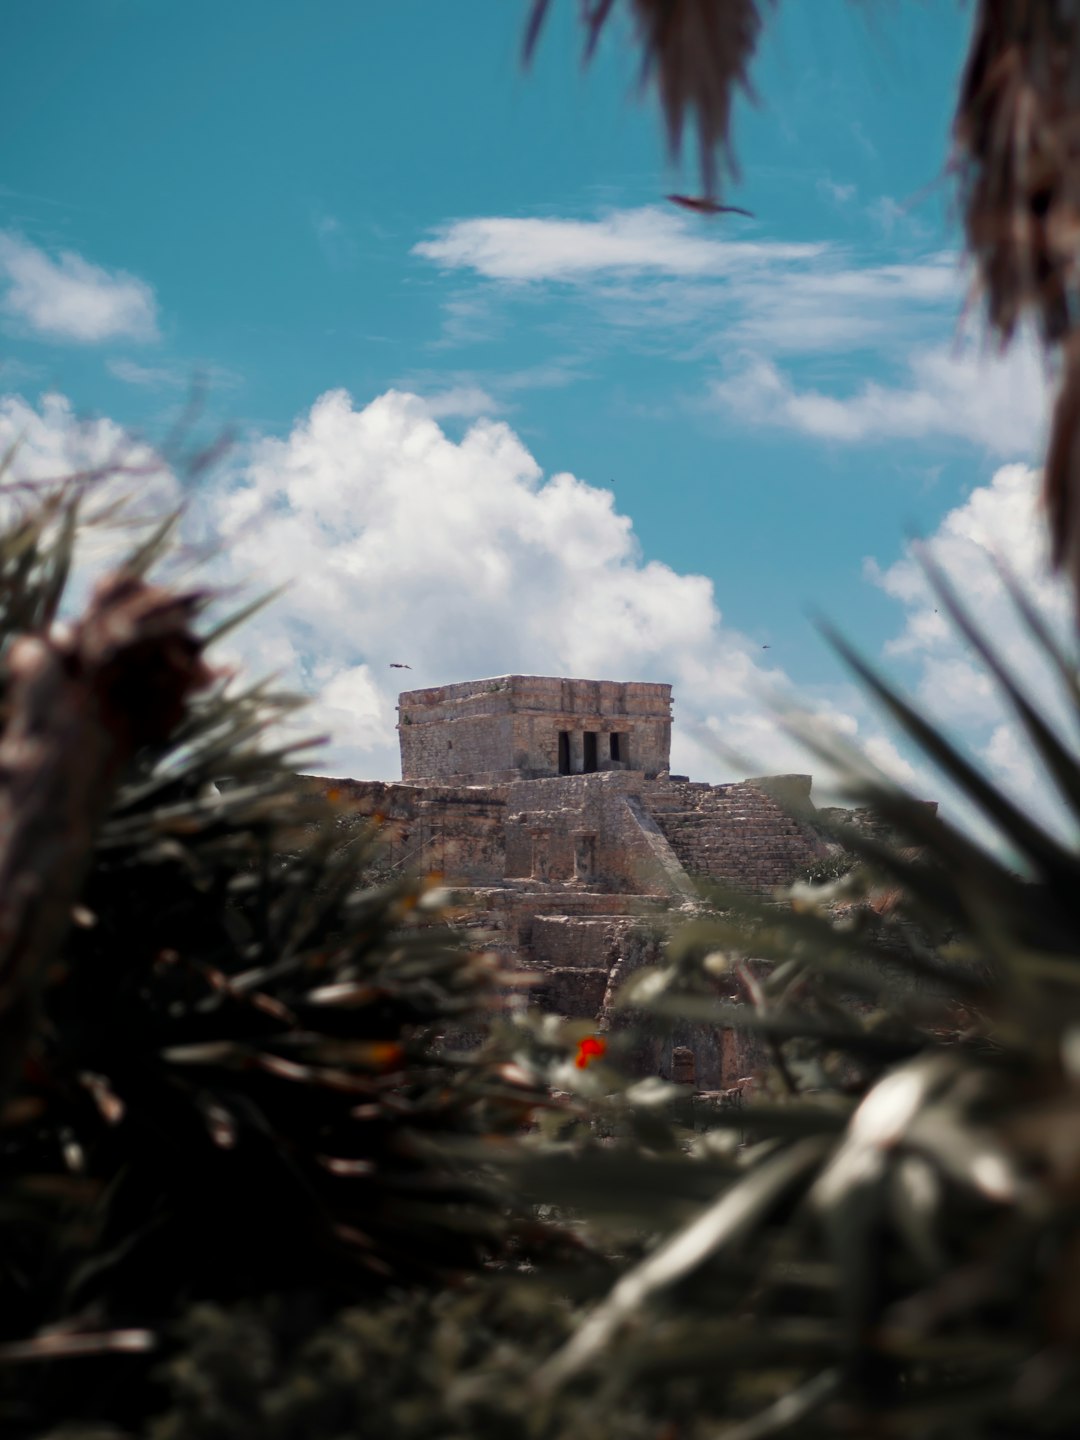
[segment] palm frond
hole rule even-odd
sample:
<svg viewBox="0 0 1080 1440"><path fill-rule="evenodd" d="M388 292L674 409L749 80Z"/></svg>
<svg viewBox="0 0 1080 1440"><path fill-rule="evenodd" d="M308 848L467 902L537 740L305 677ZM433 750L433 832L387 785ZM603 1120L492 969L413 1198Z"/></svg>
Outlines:
<svg viewBox="0 0 1080 1440"><path fill-rule="evenodd" d="M991 327L1007 345L1027 315L1033 319L1047 351L1063 347L1063 379L1054 414L1044 476L1044 487L1055 565L1066 565L1075 589L1080 589L1080 361L1075 321L1080 271L1080 17L1070 0L982 0L976 11L974 30L954 121L954 167L957 172L967 240Z"/></svg>
<svg viewBox="0 0 1080 1440"><path fill-rule="evenodd" d="M696 132L703 192L706 201L715 202L722 191L722 176L739 177L731 139L731 109L738 90L752 95L749 71L762 28L762 12L768 0L642 0L628 0L642 56L641 84L655 83L664 117L670 153L678 160L685 130L691 124ZM608 22L616 11L615 0L595 0L582 6L586 61L590 59ZM524 48L526 63L532 57L549 10L549 0L534 0L526 28Z"/></svg>

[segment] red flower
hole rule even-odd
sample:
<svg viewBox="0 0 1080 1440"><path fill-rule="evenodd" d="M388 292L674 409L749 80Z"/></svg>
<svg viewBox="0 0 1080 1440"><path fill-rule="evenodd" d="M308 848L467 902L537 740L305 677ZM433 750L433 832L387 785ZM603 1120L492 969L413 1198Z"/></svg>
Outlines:
<svg viewBox="0 0 1080 1440"><path fill-rule="evenodd" d="M606 1041L594 1036L587 1036L579 1042L577 1055L575 1063L578 1068L584 1069L590 1064L592 1060L602 1058L606 1051Z"/></svg>

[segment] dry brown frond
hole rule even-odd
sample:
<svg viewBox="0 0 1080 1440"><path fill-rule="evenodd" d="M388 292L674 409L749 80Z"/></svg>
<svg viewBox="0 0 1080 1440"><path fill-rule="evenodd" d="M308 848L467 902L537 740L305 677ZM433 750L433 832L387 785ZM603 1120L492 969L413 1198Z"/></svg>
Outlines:
<svg viewBox="0 0 1080 1440"><path fill-rule="evenodd" d="M1025 315L1033 317L1046 348L1068 343L1076 327L1080 254L1080 8L1071 0L980 0L954 122L954 168L958 174L966 232L991 326L1007 344ZM1080 357L1069 342L1062 388L1055 413L1046 467L1045 490L1055 565L1067 565L1075 587L1080 581Z"/></svg>
<svg viewBox="0 0 1080 1440"><path fill-rule="evenodd" d="M972 47L962 81L954 127L955 156L969 246L978 264L992 325L1007 342L1025 311L1033 311L1046 343L1060 342L1071 328L1076 296L1077 241L1080 237L1080 11L1071 0L982 0L976 18Z"/></svg>
<svg viewBox="0 0 1080 1440"><path fill-rule="evenodd" d="M1074 332L1066 344L1061 383L1053 414L1049 444L1044 466L1043 495L1052 541L1052 562L1057 567L1064 567L1072 580L1080 618L1080 461L1080 332Z"/></svg>
<svg viewBox="0 0 1080 1440"><path fill-rule="evenodd" d="M730 141L730 111L737 87L752 95L748 71L761 29L761 9L767 0L654 0L628 0L642 50L642 83L655 79L664 115L671 154L679 158L685 124L691 120L697 132L703 191L707 200L715 200L720 192L720 168L736 178L738 171ZM586 33L585 60L591 57L603 28L615 10L615 0L582 0L582 18ZM534 0L526 32L525 59L531 58L551 0Z"/></svg>
<svg viewBox="0 0 1080 1440"><path fill-rule="evenodd" d="M196 593L178 594L155 587L131 574L109 576L97 586L84 617L70 631L17 637L7 652L6 718L0 740L0 1093L3 1098L19 1072L38 1017L42 979L64 938L91 859L97 833L124 768L141 746L160 741L176 726L192 693L207 686L212 676L201 658L202 642L190 627L204 597Z"/></svg>

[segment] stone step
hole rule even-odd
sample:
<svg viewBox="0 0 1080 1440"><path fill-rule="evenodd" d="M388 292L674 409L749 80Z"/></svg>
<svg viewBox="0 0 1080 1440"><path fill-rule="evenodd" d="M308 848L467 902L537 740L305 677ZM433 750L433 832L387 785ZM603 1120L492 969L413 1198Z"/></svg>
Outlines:
<svg viewBox="0 0 1080 1440"><path fill-rule="evenodd" d="M802 832L802 827L789 817L764 815L754 810L716 805L677 810L659 810L655 812L658 823L675 825L686 824L711 824L719 826L734 824L754 825L773 833L783 829Z"/></svg>
<svg viewBox="0 0 1080 1440"><path fill-rule="evenodd" d="M537 916L532 924L530 950L533 963L543 969L575 968L580 969L600 968L609 969L617 957L623 937L637 922L632 916L579 917L559 915L555 916Z"/></svg>
<svg viewBox="0 0 1080 1440"><path fill-rule="evenodd" d="M546 1011L572 1019L582 1018L595 1019L599 1016L608 982L609 970L605 968L561 967L541 972L542 978L530 993L530 1003Z"/></svg>

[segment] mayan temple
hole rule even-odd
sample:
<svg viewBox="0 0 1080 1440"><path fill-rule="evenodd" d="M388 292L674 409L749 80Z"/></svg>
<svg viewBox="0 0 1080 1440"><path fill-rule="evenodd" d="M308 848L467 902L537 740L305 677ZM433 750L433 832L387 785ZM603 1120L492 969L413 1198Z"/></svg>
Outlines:
<svg viewBox="0 0 1080 1440"><path fill-rule="evenodd" d="M613 992L633 967L655 955L656 933L694 902L697 878L708 877L761 893L790 882L835 849L817 823L824 817L812 805L810 776L784 775L713 785L669 773L673 697L670 685L514 675L404 692L398 699L402 781L328 781L355 813L379 817L389 863L436 871L467 900L489 943L542 977L530 1001L556 1013L608 1025ZM731 1036L695 1047L696 1084L720 1089L741 1079L747 1056ZM671 1039L662 1052L644 1058L653 1073L672 1073Z"/></svg>

